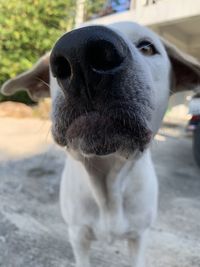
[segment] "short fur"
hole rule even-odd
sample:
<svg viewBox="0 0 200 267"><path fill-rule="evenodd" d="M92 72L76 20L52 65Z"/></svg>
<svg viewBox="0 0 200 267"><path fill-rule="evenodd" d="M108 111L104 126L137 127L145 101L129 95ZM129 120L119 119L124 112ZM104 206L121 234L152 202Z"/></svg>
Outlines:
<svg viewBox="0 0 200 267"><path fill-rule="evenodd" d="M53 106L52 114L53 128L53 136L60 145L67 147L67 157L60 188L60 201L62 214L69 227L70 240L74 251L77 267L90 267L89 252L91 241L99 239L110 242L116 239L123 239L127 240L130 256L130 267L144 267L145 263L144 256L146 236L156 216L158 191L157 180L152 161L149 146L161 123L171 92L192 89L199 84L200 76L200 63L192 58L187 56L146 28L135 23L121 22L105 27L96 27L92 34L91 28L82 28L62 37L67 43L70 39L74 46L68 45L66 53L71 65L72 74L68 69L70 77L59 79L50 75L51 91ZM88 33L92 39L98 32L107 38L115 38L114 46L119 52L121 43L127 52L122 52L123 56L116 71L97 74L95 70L89 71L87 57L83 60L84 46L81 42ZM147 40L153 43L158 53L151 56L143 55L136 45L142 40ZM13 81L8 81L2 91L11 93L13 86ZM55 51L53 48L51 66L52 72L55 66L54 62ZM88 92L92 94L92 101L88 96ZM58 48L55 53L62 53ZM75 51L79 51L72 56ZM82 37L78 38L79 33Z"/></svg>

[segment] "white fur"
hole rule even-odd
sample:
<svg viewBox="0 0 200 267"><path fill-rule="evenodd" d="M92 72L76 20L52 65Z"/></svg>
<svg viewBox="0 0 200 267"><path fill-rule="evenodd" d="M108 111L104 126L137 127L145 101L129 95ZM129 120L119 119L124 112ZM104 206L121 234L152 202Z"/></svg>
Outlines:
<svg viewBox="0 0 200 267"><path fill-rule="evenodd" d="M69 151L62 177L60 192L60 201L62 214L69 227L69 233L71 242L75 255L77 267L89 267L89 250L91 241L97 239L110 242L116 239L124 239L128 241L128 245L130 252L130 265L133 267L141 267L145 266L144 259L145 237L156 216L157 208L157 180L151 158L150 151L146 150L140 158L125 159L116 154L103 157L97 157L93 156L88 158L76 151ZM155 34L143 27L132 23L120 23L110 26L121 34L130 46L136 43L139 39L148 37L154 41L159 49L160 54L153 57L145 57L142 59L153 83L155 103L155 109L153 113L151 125L155 133L160 125L168 100L170 88L170 65L168 57L160 40ZM58 86L56 80L52 80L55 85L51 86L53 90ZM55 90L52 95L56 95Z"/></svg>
<svg viewBox="0 0 200 267"><path fill-rule="evenodd" d="M95 239L99 239L110 242L116 239L125 239L132 243L139 243L142 248L142 243L143 235L152 223L156 215L157 205L157 181L149 150L147 150L138 161L126 161L113 156L108 156L103 159L97 159L96 163L94 159L85 159L90 166L91 172L86 171L84 163L78 161L69 155L63 172L60 190L60 199L62 215L69 226L69 231L72 244L77 260L77 266L89 266L88 259L88 255L89 251L85 251L85 241L89 245L91 240ZM142 253L137 254L135 259L131 266L140 266L135 263L141 261Z"/></svg>
<svg viewBox="0 0 200 267"><path fill-rule="evenodd" d="M145 150L141 156L133 155L127 159L118 152L107 156L103 156L99 157L94 155L86 156L80 149L75 151L69 148L65 167L62 175L62 179L60 189L60 201L62 214L69 227L69 233L76 260L76 267L89 267L89 252L91 241L98 239L110 242L116 239L126 239L130 253L130 263L131 267L144 267L145 264L144 255L146 235L156 216L157 208L157 180L151 158L149 149ZM137 73L140 77L140 81L146 80L151 85L152 91L149 96L154 99L154 106L149 127L155 135L159 128L165 111L172 86L172 67L170 61L173 62L173 73L175 77L173 85L179 91L188 88L194 89L200 79L200 63L179 51L174 47L162 40L155 34L146 28L135 23L121 22L108 26L122 36L132 53L132 59L135 65L139 64L144 70L143 74ZM5 94L10 94L23 87L27 90L31 90L27 85L29 80L38 81L37 73L45 69L47 56L45 56L32 70L5 83L1 89ZM141 39L147 39L155 45L159 53L153 56L145 56L136 48L137 44ZM56 99L58 94L62 94L56 79L51 76L50 78L51 88L51 93L53 105L56 105ZM38 86L36 90L32 90L30 96L38 93ZM182 71L184 76L182 79Z"/></svg>

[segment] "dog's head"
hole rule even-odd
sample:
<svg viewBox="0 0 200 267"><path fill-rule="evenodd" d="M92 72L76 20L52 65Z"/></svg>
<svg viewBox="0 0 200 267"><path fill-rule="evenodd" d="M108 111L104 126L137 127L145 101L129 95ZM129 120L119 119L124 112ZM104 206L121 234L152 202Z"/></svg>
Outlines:
<svg viewBox="0 0 200 267"><path fill-rule="evenodd" d="M51 86L53 102L52 117L53 125L52 130L54 138L59 145L67 147L69 151L84 155L107 155L117 152L121 155L129 155L133 153L144 151L157 131L165 111L170 93L174 90L178 91L192 89L197 85L200 79L200 64L193 59L183 54L174 47L162 40L155 34L146 28L135 23L115 23L109 27L97 26L91 26L80 28L65 34L57 41L52 50L50 57ZM3 88L3 92L12 91L8 82Z"/></svg>

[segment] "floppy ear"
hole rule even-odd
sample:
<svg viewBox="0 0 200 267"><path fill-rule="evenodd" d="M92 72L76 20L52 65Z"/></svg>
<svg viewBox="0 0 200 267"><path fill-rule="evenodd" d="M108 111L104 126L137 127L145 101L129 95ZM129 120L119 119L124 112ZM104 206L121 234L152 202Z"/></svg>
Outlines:
<svg viewBox="0 0 200 267"><path fill-rule="evenodd" d="M194 90L199 84L200 86L200 62L196 59L189 55L181 51L173 45L166 41L167 40L162 40L163 43L167 52L172 65L172 74L173 78L172 89L172 93L174 93L187 90Z"/></svg>
<svg viewBox="0 0 200 267"><path fill-rule="evenodd" d="M32 69L21 74L16 77L11 79L4 83L1 89L1 92L5 95L11 95L19 91L24 90L28 93L32 100L37 101L41 98L42 98L50 96L49 81L49 53L40 58L40 59L33 67Z"/></svg>

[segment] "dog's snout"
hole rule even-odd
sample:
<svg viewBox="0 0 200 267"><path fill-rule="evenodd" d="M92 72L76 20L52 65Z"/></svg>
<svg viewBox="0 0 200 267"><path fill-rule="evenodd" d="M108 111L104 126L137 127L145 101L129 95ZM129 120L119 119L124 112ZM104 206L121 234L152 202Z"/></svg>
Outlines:
<svg viewBox="0 0 200 267"><path fill-rule="evenodd" d="M67 79L71 76L71 67L69 61L63 56L59 56L55 58L53 63L52 68L54 75L57 79L62 79L60 80Z"/></svg>
<svg viewBox="0 0 200 267"><path fill-rule="evenodd" d="M123 56L117 49L114 44L106 40L98 40L96 41L92 41L88 43L86 51L86 58L91 68L95 71L95 70L100 71L104 71L111 70L119 66L123 60Z"/></svg>
<svg viewBox="0 0 200 267"><path fill-rule="evenodd" d="M111 70L119 66L123 60L123 57L114 45L114 44L106 40L96 40L94 41L89 41L86 46L86 47L81 48L83 49L85 53L84 57L86 61L85 68L89 67L94 71L104 71ZM70 60L66 58L65 52L62 56L59 52L59 56L55 57L52 63L52 68L54 75L57 79L67 79L71 77L72 72Z"/></svg>
<svg viewBox="0 0 200 267"><path fill-rule="evenodd" d="M99 74L98 78L100 78L108 72L113 71L120 66L126 57L127 51L127 47L121 37L111 30L101 26L91 26L79 29L78 29L65 34L58 40L53 49L51 54L50 61L51 69L53 74L57 79L62 88L66 90L69 88L74 88L74 90L80 90L80 88L84 88L84 82L86 85L90 84L92 88L94 88L93 83L96 79L92 75Z"/></svg>

